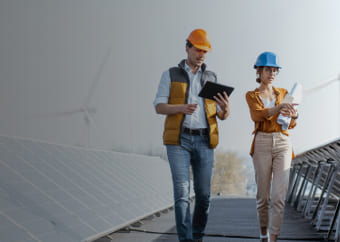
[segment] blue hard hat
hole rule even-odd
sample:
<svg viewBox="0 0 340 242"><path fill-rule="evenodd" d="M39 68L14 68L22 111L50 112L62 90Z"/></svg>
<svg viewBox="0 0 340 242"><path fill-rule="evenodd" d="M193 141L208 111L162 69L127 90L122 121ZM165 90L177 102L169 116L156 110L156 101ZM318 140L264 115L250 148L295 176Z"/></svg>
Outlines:
<svg viewBox="0 0 340 242"><path fill-rule="evenodd" d="M255 64L254 65L255 70L257 67L266 66L281 68L278 63L278 59L277 55L271 52L263 52L258 56Z"/></svg>

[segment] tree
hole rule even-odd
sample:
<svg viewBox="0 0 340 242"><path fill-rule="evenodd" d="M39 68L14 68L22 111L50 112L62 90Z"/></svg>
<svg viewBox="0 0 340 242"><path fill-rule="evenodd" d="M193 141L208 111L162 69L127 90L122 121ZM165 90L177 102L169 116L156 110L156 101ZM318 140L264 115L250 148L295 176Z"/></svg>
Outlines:
<svg viewBox="0 0 340 242"><path fill-rule="evenodd" d="M217 151L215 157L214 167L212 181L212 185L211 190L212 194L219 194L223 195L227 194L246 195L247 172L248 174L245 164L245 160L239 158L235 152L223 151Z"/></svg>

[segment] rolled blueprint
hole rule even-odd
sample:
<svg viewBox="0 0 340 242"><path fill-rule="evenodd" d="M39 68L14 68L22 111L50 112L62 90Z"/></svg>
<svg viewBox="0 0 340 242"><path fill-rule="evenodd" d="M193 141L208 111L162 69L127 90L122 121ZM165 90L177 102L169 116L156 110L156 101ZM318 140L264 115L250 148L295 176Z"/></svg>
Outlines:
<svg viewBox="0 0 340 242"><path fill-rule="evenodd" d="M302 100L303 94L303 92L302 85L296 82L293 86L288 95L287 93L282 102L283 103L287 103L300 104ZM277 123L281 125L282 129L283 130L287 130L291 121L291 119L290 117L286 117L281 114L278 116Z"/></svg>

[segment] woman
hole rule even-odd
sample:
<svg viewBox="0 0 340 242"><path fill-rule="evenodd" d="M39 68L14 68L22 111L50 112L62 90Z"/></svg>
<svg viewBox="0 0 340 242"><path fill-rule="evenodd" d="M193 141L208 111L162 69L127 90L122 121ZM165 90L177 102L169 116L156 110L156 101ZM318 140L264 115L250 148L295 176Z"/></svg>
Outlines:
<svg viewBox="0 0 340 242"><path fill-rule="evenodd" d="M256 70L257 76L256 81L261 85L253 91L247 92L246 97L250 112L251 117L255 124L254 137L250 153L252 157L255 171L255 177L257 185L257 196L256 194L258 218L260 226L260 241L265 242L269 241L269 236L271 242L276 242L282 222L286 194L288 189L289 175L289 171L293 154L292 147L289 136L288 131L282 129L280 124L277 123L277 119L280 113L284 116L291 117L291 120L288 129L296 127L296 120L298 116L294 104L282 103L284 97L287 93L286 89L273 87L273 83L280 69L277 56L273 53L269 52L265 52L259 55L254 66ZM271 207L269 212L269 205L271 199Z"/></svg>

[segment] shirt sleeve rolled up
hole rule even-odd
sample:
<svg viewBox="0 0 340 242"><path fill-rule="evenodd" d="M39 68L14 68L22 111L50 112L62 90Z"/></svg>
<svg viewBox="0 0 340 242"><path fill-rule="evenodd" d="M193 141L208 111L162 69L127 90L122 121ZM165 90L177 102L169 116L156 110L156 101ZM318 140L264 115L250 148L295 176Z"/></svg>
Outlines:
<svg viewBox="0 0 340 242"><path fill-rule="evenodd" d="M165 71L164 71L161 77L156 95L156 96L153 103L154 107L161 103L168 103L169 96L170 92L170 86L171 84L169 70Z"/></svg>

